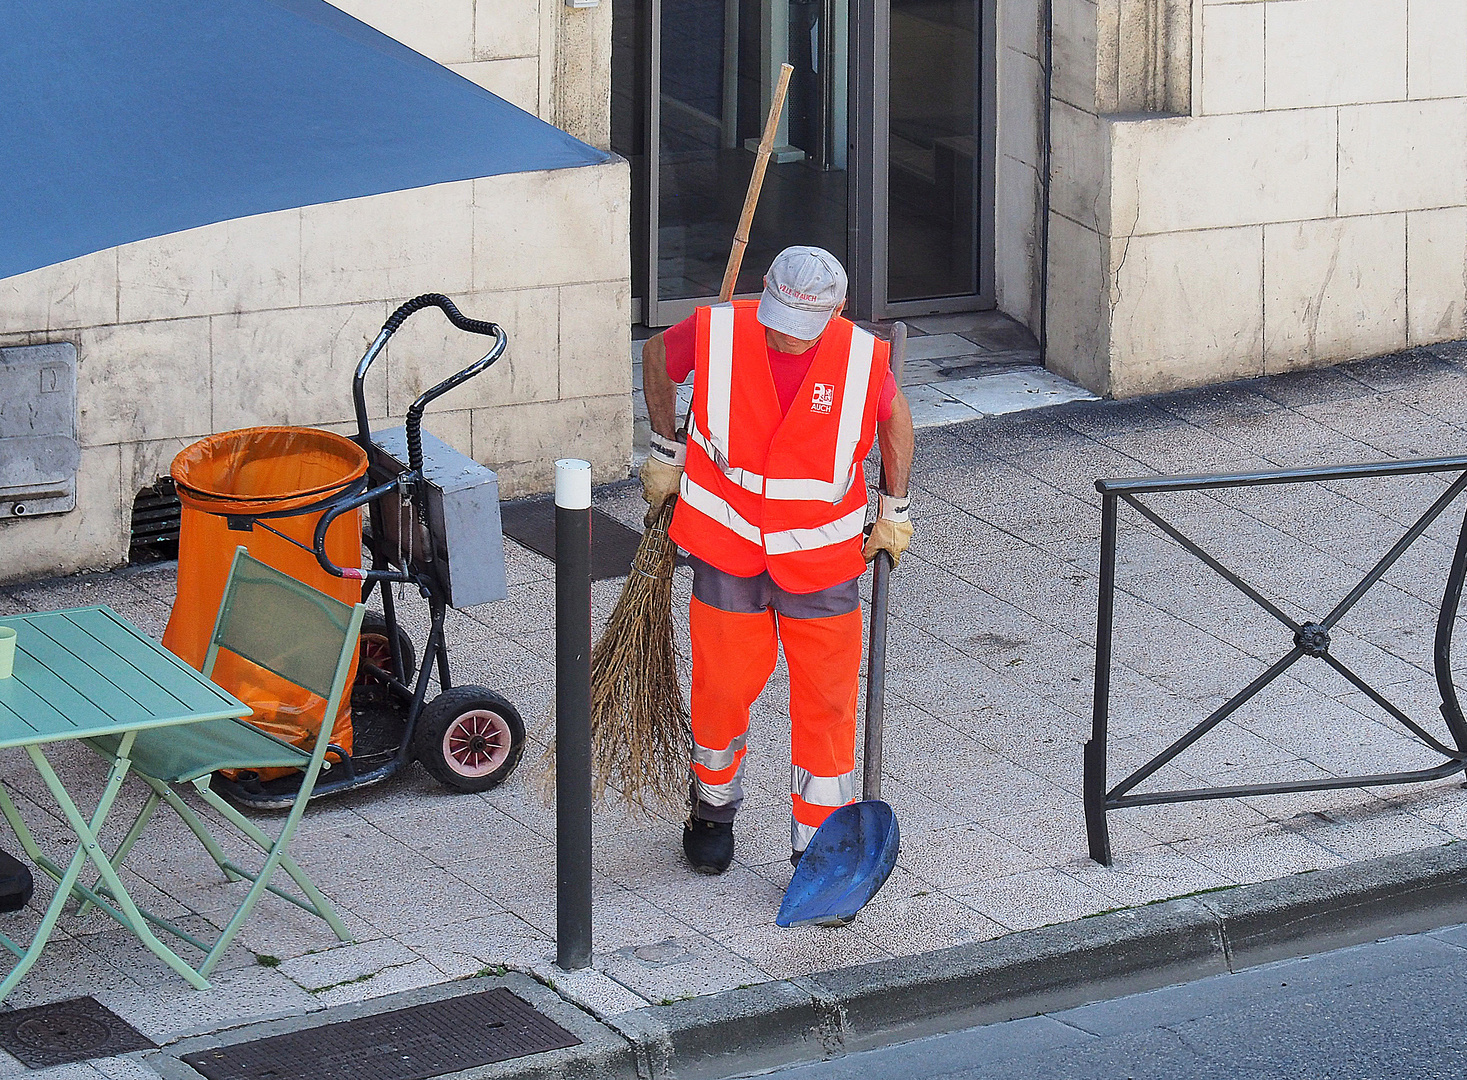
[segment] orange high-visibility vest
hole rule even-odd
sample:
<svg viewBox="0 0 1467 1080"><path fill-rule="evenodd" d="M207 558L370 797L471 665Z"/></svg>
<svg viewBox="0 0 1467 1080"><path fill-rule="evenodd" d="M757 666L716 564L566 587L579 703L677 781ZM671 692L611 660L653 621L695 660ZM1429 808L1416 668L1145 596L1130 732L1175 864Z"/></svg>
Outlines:
<svg viewBox="0 0 1467 1080"><path fill-rule="evenodd" d="M814 592L854 578L863 572L862 537L867 501L863 462L874 441L880 392L888 372L888 346L844 318L833 318L818 342L816 355L787 414L782 414L769 366L765 330L756 317L758 300L697 308L694 392L686 464L670 536L683 549L726 573L747 577L767 570L781 588L794 593Z"/></svg>

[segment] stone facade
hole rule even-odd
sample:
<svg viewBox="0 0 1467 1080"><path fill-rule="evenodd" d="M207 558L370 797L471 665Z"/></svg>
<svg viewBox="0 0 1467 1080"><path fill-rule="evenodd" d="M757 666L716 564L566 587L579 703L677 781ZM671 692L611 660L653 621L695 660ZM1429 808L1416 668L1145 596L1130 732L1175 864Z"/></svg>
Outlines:
<svg viewBox="0 0 1467 1080"><path fill-rule="evenodd" d="M590 8L570 8L561 0L330 0L337 7L540 118L601 149L610 149L611 0Z"/></svg>
<svg viewBox="0 0 1467 1080"><path fill-rule="evenodd" d="M1040 276L1044 154L1043 121L1045 86L1045 32L1036 0L997 0L995 75L997 86L995 188L995 296L998 308L1035 330L1041 322Z"/></svg>
<svg viewBox="0 0 1467 1080"><path fill-rule="evenodd" d="M555 457L571 454L588 459L602 481L626 476L630 455L630 300L627 246L628 171L624 161L586 168L489 177L238 219L114 248L0 281L0 346L70 340L78 349L78 431L82 454L76 510L66 514L0 520L0 579L119 564L126 560L132 499L167 470L177 450L207 433L254 425L310 425L351 432L351 383L354 366L394 306L419 292L445 292L470 316L497 321L508 331L510 348L494 368L432 404L426 429L498 470L506 497L549 489ZM368 377L368 410L381 427L397 424L415 395L478 357L482 339L456 331L435 311L424 311L402 326Z"/></svg>
<svg viewBox="0 0 1467 1080"><path fill-rule="evenodd" d="M1453 0L1056 0L1048 323L1050 366L1101 393L1120 397L1316 365L1467 336L1467 7Z"/></svg>

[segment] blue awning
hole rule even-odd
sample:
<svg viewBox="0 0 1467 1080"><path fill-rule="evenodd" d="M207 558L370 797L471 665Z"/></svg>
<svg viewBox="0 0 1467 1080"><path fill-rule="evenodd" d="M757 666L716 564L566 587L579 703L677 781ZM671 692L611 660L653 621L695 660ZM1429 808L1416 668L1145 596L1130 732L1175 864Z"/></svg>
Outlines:
<svg viewBox="0 0 1467 1080"><path fill-rule="evenodd" d="M320 0L5 0L0 5L0 150L0 278L125 243L242 216L496 174L573 167L604 162L608 157Z"/></svg>

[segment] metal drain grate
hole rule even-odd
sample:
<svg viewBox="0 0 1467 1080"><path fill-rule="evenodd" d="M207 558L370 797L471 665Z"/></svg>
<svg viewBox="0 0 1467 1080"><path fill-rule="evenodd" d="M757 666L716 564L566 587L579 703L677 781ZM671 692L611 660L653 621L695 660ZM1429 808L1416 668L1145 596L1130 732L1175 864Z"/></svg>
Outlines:
<svg viewBox="0 0 1467 1080"><path fill-rule="evenodd" d="M138 1050L154 1048L155 1044L91 997L81 997L44 1005L0 1013L0 1048L19 1060L30 1070L106 1057Z"/></svg>
<svg viewBox="0 0 1467 1080"><path fill-rule="evenodd" d="M477 993L187 1055L182 1060L209 1080L419 1080L578 1044L579 1040L505 988Z"/></svg>
<svg viewBox="0 0 1467 1080"><path fill-rule="evenodd" d="M602 580L626 576L630 571L642 533L623 524L598 509L592 509L591 540L592 580ZM555 556L555 507L552 499L531 498L501 504L502 532L522 545L553 561Z"/></svg>
<svg viewBox="0 0 1467 1080"><path fill-rule="evenodd" d="M181 521L181 506L172 477L162 477L154 484L139 491L135 499L132 513L129 558L129 564L177 558Z"/></svg>

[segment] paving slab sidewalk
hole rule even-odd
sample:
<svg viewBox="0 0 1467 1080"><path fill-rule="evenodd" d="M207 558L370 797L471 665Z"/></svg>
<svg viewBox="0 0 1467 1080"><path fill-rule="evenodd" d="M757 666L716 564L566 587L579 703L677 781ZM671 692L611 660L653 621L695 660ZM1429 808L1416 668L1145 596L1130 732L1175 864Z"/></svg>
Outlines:
<svg viewBox="0 0 1467 1080"><path fill-rule="evenodd" d="M416 767L393 783L312 807L292 850L343 912L358 941L345 945L289 905L264 902L207 992L192 991L138 949L103 915L64 918L50 951L7 1005L21 1006L90 993L159 1042L452 980L502 966L552 979L562 994L605 1018L662 1002L970 943L1103 911L1442 845L1467 835L1467 802L1460 781L1138 808L1111 815L1114 867L1087 860L1080 800L1080 748L1089 731L1101 476L1225 471L1458 453L1467 423L1467 348L1458 343L1325 371L1276 377L1134 402L1084 402L923 430L912 487L916 538L893 581L885 794L903 821L904 854L891 882L848 929L781 931L772 919L788 875L788 682L782 666L754 710L746 807L734 867L719 879L693 875L681 861L677 814L641 821L608 804L596 813L594 969L571 976L552 971L554 814L541 797L536 763L553 692L553 567L510 542L510 599L449 616L457 680L496 688L518 703L538 742L509 784L483 796L449 795ZM1111 758L1113 775L1150 757L1288 649L1280 627L1134 515L1121 528ZM1175 498L1172 515L1289 612L1317 617L1446 485L1425 477ZM1400 768L1432 761L1359 691L1313 662L1297 667L1153 779L1165 787ZM1342 624L1334 649L1421 722L1439 732L1429 651L1439 595L1461 508L1444 516ZM129 886L166 914L208 925L229 909L239 886L219 882L185 830L164 816L131 857ZM160 636L173 598L174 568L161 565L0 587L0 613L103 602ZM0 774L42 840L68 835L23 756L5 755ZM56 755L78 795L96 795L105 773L88 752ZM630 524L642 513L634 486L601 492L597 505ZM30 909L4 920L22 934L50 898L43 880ZM595 616L608 615L620 582L594 587ZM67 1076L130 1075L103 1063L70 1068ZM680 571L677 587L682 624L691 580ZM115 820L142 798L130 785Z"/></svg>

